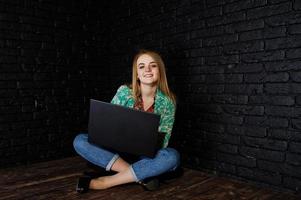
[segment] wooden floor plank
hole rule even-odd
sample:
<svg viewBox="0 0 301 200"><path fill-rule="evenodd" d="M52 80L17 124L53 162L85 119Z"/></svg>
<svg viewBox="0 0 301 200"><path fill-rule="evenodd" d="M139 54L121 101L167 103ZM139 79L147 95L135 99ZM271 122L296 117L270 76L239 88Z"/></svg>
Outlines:
<svg viewBox="0 0 301 200"><path fill-rule="evenodd" d="M0 200L37 199L41 200L52 199L61 200L65 199L72 200L78 199L99 200L109 199L116 200L125 200L129 199L138 200L166 200L172 199L176 200L189 199L195 200L199 199L227 200L241 199L250 200L274 200L278 199L293 200L301 199L301 197L290 193L286 193L256 186L239 181L214 176L200 171L188 169L184 168L184 174L182 177L162 183L158 190L150 192L144 191L142 187L135 183L118 186L106 190L98 191L90 191L85 194L80 194L76 193L75 188L76 182L78 178L84 170L89 170L84 160L79 157L72 157L59 160L34 164L27 167L20 167L9 169L0 169Z"/></svg>

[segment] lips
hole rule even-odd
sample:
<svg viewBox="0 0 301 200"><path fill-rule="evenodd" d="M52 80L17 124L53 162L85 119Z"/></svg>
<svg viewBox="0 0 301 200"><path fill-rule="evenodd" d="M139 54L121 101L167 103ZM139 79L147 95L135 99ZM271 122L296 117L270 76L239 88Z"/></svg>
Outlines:
<svg viewBox="0 0 301 200"><path fill-rule="evenodd" d="M144 75L144 77L153 77L153 75L151 74L146 74L148 75Z"/></svg>

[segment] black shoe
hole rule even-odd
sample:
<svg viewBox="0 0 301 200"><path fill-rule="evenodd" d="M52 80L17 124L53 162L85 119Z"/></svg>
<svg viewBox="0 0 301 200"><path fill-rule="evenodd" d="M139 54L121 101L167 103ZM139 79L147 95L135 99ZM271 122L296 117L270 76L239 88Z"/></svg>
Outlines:
<svg viewBox="0 0 301 200"><path fill-rule="evenodd" d="M181 177L184 173L184 171L182 167L179 167L173 171L170 171L162 174L158 176L158 178L160 182L163 182L175 179Z"/></svg>
<svg viewBox="0 0 301 200"><path fill-rule="evenodd" d="M142 181L139 182L139 183L143 188L144 190L149 191L153 191L158 189L160 185L160 183L158 179L156 178L150 178L146 179Z"/></svg>
<svg viewBox="0 0 301 200"><path fill-rule="evenodd" d="M91 177L89 176L83 176L79 177L77 185L76 190L78 193L84 193L88 192L91 179Z"/></svg>
<svg viewBox="0 0 301 200"><path fill-rule="evenodd" d="M83 174L84 176L88 176L92 179L104 176L110 176L115 174L117 173L110 171L100 170L98 171L84 171Z"/></svg>

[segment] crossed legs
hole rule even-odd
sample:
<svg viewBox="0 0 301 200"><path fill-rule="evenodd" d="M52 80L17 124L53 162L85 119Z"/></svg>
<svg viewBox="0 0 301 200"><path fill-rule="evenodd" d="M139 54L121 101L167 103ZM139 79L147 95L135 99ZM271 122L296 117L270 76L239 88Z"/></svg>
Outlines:
<svg viewBox="0 0 301 200"><path fill-rule="evenodd" d="M165 172L175 170L179 163L179 156L178 152L174 149L170 148L164 148L159 150L154 158L145 157L136 162L131 165L124 160L116 154L99 147L97 147L89 143L87 139L87 134L78 134L74 140L73 144L75 149L77 153L87 160L94 164L106 169L107 171L111 170L117 172L115 175L109 176L105 176L97 178L91 180L89 185L90 189L104 189L123 184L133 182L138 182L147 178L150 177L156 176Z"/></svg>
<svg viewBox="0 0 301 200"><path fill-rule="evenodd" d="M114 163L111 168L111 170L118 172L117 174L110 176L105 176L94 179L91 180L90 185L90 189L104 189L112 187L118 185L133 182L135 182L135 179L130 169L130 165L120 157L114 162Z"/></svg>

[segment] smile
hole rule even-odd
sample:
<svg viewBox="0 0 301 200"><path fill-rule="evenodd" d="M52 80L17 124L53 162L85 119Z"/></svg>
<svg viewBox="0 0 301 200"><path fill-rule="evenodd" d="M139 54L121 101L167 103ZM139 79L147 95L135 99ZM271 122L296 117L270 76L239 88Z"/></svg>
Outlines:
<svg viewBox="0 0 301 200"><path fill-rule="evenodd" d="M153 75L149 74L148 75L144 75L144 77L153 77Z"/></svg>

